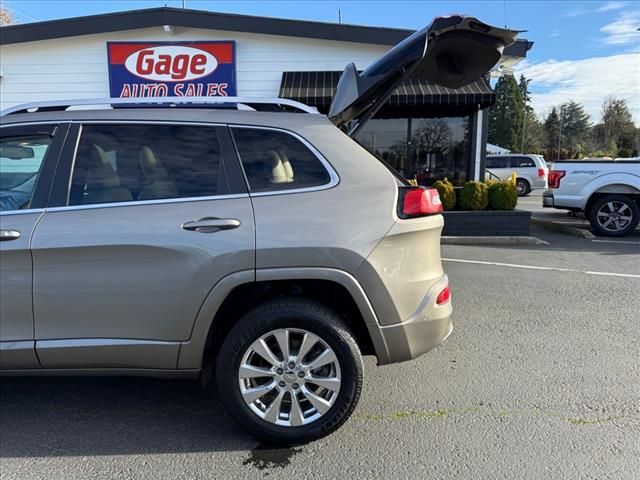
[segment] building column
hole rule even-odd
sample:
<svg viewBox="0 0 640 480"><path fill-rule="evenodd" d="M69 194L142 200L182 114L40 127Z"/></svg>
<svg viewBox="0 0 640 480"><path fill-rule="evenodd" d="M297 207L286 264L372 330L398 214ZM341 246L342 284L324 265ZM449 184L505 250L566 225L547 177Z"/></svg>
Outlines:
<svg viewBox="0 0 640 480"><path fill-rule="evenodd" d="M470 180L484 181L485 173L486 151L486 146L488 134L488 109L477 109L472 116L471 127L471 151Z"/></svg>

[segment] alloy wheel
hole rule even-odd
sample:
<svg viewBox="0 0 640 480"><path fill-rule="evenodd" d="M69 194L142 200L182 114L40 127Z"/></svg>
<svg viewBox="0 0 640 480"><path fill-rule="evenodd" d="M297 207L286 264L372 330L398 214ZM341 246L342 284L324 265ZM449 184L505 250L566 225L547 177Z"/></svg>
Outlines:
<svg viewBox="0 0 640 480"><path fill-rule="evenodd" d="M598 224L604 229L611 232L617 232L625 229L633 219L633 212L627 204L621 201L614 200L603 204L597 211L596 216Z"/></svg>
<svg viewBox="0 0 640 480"><path fill-rule="evenodd" d="M298 328L282 328L266 333L252 343L242 357L238 371L238 380L242 398L251 411L260 418L275 425L293 427L306 425L317 420L330 410L337 399L341 384L341 375L340 366L335 353L328 344L312 332Z"/></svg>

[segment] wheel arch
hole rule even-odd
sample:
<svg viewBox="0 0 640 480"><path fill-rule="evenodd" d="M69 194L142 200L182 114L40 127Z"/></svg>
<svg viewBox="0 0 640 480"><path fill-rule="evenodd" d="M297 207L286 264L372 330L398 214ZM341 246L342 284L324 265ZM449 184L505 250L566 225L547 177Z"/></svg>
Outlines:
<svg viewBox="0 0 640 480"><path fill-rule="evenodd" d="M588 215L592 205L600 198L606 195L615 194L629 196L633 198L636 202L640 204L640 186L637 188L627 183L613 183L602 186L598 188L590 194L586 201L584 209L585 213Z"/></svg>
<svg viewBox="0 0 640 480"><path fill-rule="evenodd" d="M375 354L380 362L384 361L388 355L385 343L380 333L377 317L364 291L355 278L348 273L337 269L321 268L280 268L257 270L254 277L252 271L235 273L224 278L211 290L198 314L189 340L182 343L178 360L178 369L200 368L207 367L215 357L225 335L240 317L255 305L281 295L296 295L321 301L339 313L350 325L363 354Z"/></svg>

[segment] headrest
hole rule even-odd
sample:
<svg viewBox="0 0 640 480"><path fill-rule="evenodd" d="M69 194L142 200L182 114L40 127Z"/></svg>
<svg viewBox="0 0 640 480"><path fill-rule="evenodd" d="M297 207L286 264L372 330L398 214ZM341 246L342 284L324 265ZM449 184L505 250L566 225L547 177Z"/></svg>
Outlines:
<svg viewBox="0 0 640 480"><path fill-rule="evenodd" d="M285 170L280 157L276 151L271 150L266 152L269 162L271 169L271 174L270 183L285 183L288 181Z"/></svg>
<svg viewBox="0 0 640 480"><path fill-rule="evenodd" d="M278 152L285 170L286 177L288 178L288 182L293 182L294 180L294 173L290 162L286 153L286 151L281 149Z"/></svg>
<svg viewBox="0 0 640 480"><path fill-rule="evenodd" d="M119 178L112 166L105 151L99 145L92 144L90 154L90 164L87 175L86 185L88 191L91 191L114 188L120 186Z"/></svg>
<svg viewBox="0 0 640 480"><path fill-rule="evenodd" d="M153 181L162 181L168 179L168 174L166 170L151 148L147 146L142 146L139 152L139 157L141 168L148 180Z"/></svg>

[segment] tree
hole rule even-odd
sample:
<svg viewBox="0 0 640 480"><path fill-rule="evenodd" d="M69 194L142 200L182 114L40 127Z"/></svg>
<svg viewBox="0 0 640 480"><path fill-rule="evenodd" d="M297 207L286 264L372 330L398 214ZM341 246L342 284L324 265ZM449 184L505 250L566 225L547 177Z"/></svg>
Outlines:
<svg viewBox="0 0 640 480"><path fill-rule="evenodd" d="M520 151L522 142L522 131L523 121L525 113L523 96L519 86L514 77L509 75L501 77L498 81L495 88L496 102L491 108L489 112L488 141L492 143L514 151Z"/></svg>
<svg viewBox="0 0 640 480"><path fill-rule="evenodd" d="M602 109L602 127L600 131L601 140L605 149L615 151L615 155L621 157L628 157L634 154L637 132L630 112L628 108L626 100L609 97L603 102Z"/></svg>
<svg viewBox="0 0 640 480"><path fill-rule="evenodd" d="M554 106L551 111L547 116L543 124L544 138L543 147L547 150L546 159L554 159L558 158L557 152L558 144L558 139L560 128L560 118L556 109Z"/></svg>
<svg viewBox="0 0 640 480"><path fill-rule="evenodd" d="M531 94L529 90L529 85L532 80L521 75L518 84L522 100L524 104L524 120L521 135L519 151L523 153L530 152L537 152L542 149L543 139L543 129L535 114L534 110L531 105Z"/></svg>
<svg viewBox="0 0 640 480"><path fill-rule="evenodd" d="M9 25L15 23L13 16L9 10L4 6L0 3L0 26L4 26Z"/></svg>
<svg viewBox="0 0 640 480"><path fill-rule="evenodd" d="M572 100L561 106L560 113L561 129L560 127L561 143L561 147L568 151L568 156L571 158L579 157L583 155L585 142L588 140L591 128L588 115L581 104Z"/></svg>

